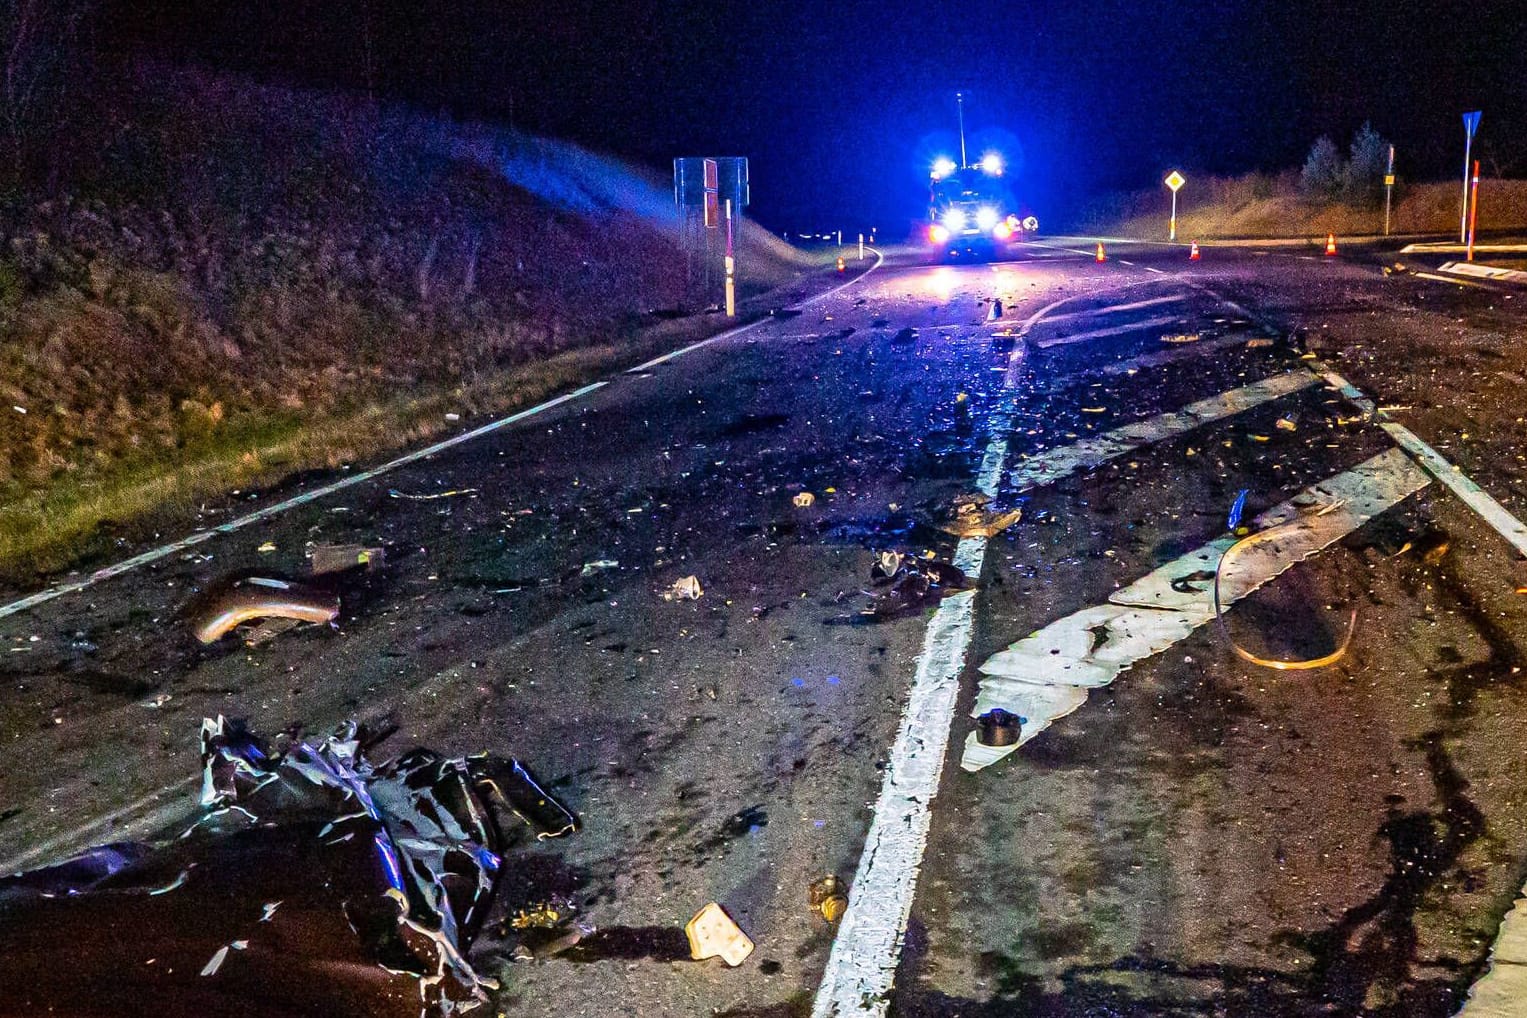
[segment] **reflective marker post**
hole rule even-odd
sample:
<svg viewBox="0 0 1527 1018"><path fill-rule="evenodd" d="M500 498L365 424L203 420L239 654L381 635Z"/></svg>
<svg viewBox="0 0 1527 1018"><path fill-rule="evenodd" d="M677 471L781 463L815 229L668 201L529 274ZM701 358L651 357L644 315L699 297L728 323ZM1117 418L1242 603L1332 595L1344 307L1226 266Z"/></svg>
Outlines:
<svg viewBox="0 0 1527 1018"><path fill-rule="evenodd" d="M1473 111L1462 114L1466 133L1466 147L1464 165L1463 200L1461 209L1460 228L1460 244L1465 243L1467 239L1467 223L1470 185L1469 172L1472 141L1482 116L1482 111Z"/></svg>
<svg viewBox="0 0 1527 1018"><path fill-rule="evenodd" d="M1390 144L1388 152L1388 159L1386 172L1384 180L1386 192L1384 231L1386 237L1390 235L1392 192L1395 183L1394 162L1395 153L1394 146Z"/></svg>
<svg viewBox="0 0 1527 1018"><path fill-rule="evenodd" d="M864 234L861 232L858 236L858 258L862 261L865 256L865 249Z"/></svg>
<svg viewBox="0 0 1527 1018"><path fill-rule="evenodd" d="M1473 262L1474 258L1475 234L1477 215L1477 207L1480 173L1480 163L1477 159L1473 164L1472 187L1468 225L1467 248L1467 262Z"/></svg>
<svg viewBox="0 0 1527 1018"><path fill-rule="evenodd" d="M733 244L733 214L732 201L729 197L725 203L726 237L725 272L725 295L726 317L736 317L735 288L735 264Z"/></svg>

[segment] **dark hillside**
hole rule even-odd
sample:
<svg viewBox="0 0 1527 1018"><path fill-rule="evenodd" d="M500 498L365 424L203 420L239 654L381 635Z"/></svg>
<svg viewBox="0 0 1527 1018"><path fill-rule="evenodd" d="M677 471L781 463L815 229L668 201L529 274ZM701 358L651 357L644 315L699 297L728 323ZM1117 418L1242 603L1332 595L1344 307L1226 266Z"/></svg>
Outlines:
<svg viewBox="0 0 1527 1018"><path fill-rule="evenodd" d="M92 116L69 116L48 150L39 183L12 191L0 215L0 559L92 533L98 520L126 519L169 500L186 501L304 467L338 463L443 427L446 409L466 417L522 403L572 379L574 351L652 340L653 312L686 305L685 272L666 180L572 146L372 103L354 96L279 88L193 71L146 65L95 85ZM751 227L740 252L745 295L782 283L804 264L800 255Z"/></svg>

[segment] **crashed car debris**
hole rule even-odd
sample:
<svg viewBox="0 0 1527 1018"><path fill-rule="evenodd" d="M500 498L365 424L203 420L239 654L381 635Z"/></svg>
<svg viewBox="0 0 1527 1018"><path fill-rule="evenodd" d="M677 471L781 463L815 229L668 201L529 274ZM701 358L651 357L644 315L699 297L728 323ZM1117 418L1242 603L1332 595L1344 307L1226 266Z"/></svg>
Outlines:
<svg viewBox="0 0 1527 1018"><path fill-rule="evenodd" d="M927 558L918 558L895 551L878 551L871 569L871 584L881 589L860 613L865 616L887 618L919 610L949 594L970 589L972 584L964 572L954 565Z"/></svg>
<svg viewBox="0 0 1527 1018"><path fill-rule="evenodd" d="M256 620L285 619L311 623L332 623L338 616L340 607L337 595L302 584L269 577L251 576L233 580L214 589L194 613L193 633L201 643L212 644L240 625Z"/></svg>
<svg viewBox="0 0 1527 1018"><path fill-rule="evenodd" d="M485 755L451 759L424 748L375 765L365 755L371 738L352 721L318 744L296 741L275 752L239 723L219 717L202 723L202 814L184 831L161 842L102 845L51 867L0 879L0 956L5 959L0 1015L316 1015L455 1015L474 1008L496 984L476 972L465 955L486 919L505 867L508 841L497 818L515 812L543 839L574 832L578 821L518 761Z"/></svg>

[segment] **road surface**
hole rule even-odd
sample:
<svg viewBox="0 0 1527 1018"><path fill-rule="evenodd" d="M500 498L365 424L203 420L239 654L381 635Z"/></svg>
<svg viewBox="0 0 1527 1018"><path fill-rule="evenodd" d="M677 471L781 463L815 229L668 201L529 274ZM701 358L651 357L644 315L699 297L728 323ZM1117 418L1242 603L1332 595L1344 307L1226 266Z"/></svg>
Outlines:
<svg viewBox="0 0 1527 1018"><path fill-rule="evenodd" d="M87 844L169 829L192 808L201 717L227 713L270 733L299 722L320 732L352 715L399 725L388 747L511 753L529 761L583 818L575 839L526 849L505 892L516 903L567 894L600 933L566 956L522 964L481 944L478 966L504 979L500 1010L519 1015L1095 1015L1453 1015L1527 872L1527 696L1521 675L1527 576L1512 545L1409 459L1316 369L1336 370L1518 516L1525 513L1522 316L1515 293L1379 272L1377 261L1215 247L1191 264L1180 247L1114 247L1100 264L1090 248L1049 240L999 264L932 266L902 255L819 303L661 362L504 428L0 620L0 869L35 865ZM1101 684L1004 760L963 770L977 697L998 695L980 666L1033 632L1045 633L1226 538L1228 512L1244 490L1246 523L1321 516L1331 538L1236 602L1223 626L1194 625ZM185 614L208 584L241 571L300 578L313 545L385 546L385 566L342 580L339 624L286 632L258 646L196 643ZM965 557L978 589L896 614L864 615L876 551ZM722 902L759 946L739 969L685 961L682 924L709 900ZM982 489L1023 518L982 544L941 531L958 500ZM808 885L828 873L857 885L848 917L832 929L807 908ZM1315 659L1340 646L1355 608L1351 646L1333 666L1286 672L1242 661L1230 641L1265 659ZM1213 566L1166 577L1201 600ZM701 581L699 600L665 600L661 593L688 575ZM302 488L224 506L230 519ZM880 978L864 1012L837 1006Z"/></svg>

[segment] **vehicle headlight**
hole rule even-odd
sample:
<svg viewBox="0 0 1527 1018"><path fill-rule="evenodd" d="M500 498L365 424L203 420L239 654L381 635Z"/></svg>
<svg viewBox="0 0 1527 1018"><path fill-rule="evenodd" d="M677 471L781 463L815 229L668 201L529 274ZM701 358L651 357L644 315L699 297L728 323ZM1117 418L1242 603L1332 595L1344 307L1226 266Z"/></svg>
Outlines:
<svg viewBox="0 0 1527 1018"><path fill-rule="evenodd" d="M949 240L950 231L940 224L931 224L928 230L928 236L931 243L936 244L942 244Z"/></svg>
<svg viewBox="0 0 1527 1018"><path fill-rule="evenodd" d="M1006 240L1010 238L1014 232L1012 228L1006 221L997 224L992 231L994 237L999 240Z"/></svg>
<svg viewBox="0 0 1527 1018"><path fill-rule="evenodd" d="M979 228L984 231L989 231L996 225L999 220L999 215L995 209L988 207L983 207L978 210L976 214L976 221Z"/></svg>
<svg viewBox="0 0 1527 1018"><path fill-rule="evenodd" d="M951 232L957 232L963 229L966 222L966 218L963 212L959 209L951 208L945 212L942 218L943 225Z"/></svg>

